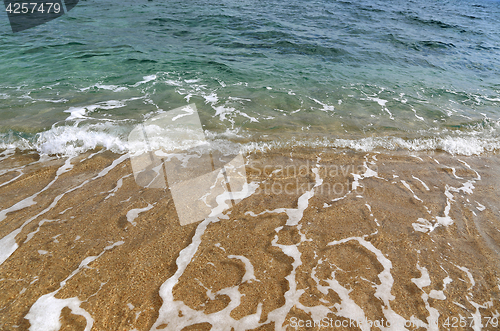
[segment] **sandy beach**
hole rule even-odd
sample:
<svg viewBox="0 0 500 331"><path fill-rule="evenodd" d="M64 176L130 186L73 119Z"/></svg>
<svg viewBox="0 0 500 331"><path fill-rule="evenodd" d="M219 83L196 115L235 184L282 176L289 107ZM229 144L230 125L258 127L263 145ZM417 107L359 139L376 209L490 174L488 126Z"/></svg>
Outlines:
<svg viewBox="0 0 500 331"><path fill-rule="evenodd" d="M374 330L382 329L435 330L476 330L478 321L483 324L483 330L495 330L500 307L499 242L498 156L454 157L442 152L357 152L350 150L316 150L295 148L245 154L247 181L254 188L251 194L222 215L184 226L180 225L169 190L144 188L136 185L128 156L101 150L71 158L39 157L37 153L4 151L0 163L1 171L0 228L2 263L0 267L0 324L4 330L50 330L60 324L60 330ZM460 316L466 318L467 326L460 326Z"/></svg>

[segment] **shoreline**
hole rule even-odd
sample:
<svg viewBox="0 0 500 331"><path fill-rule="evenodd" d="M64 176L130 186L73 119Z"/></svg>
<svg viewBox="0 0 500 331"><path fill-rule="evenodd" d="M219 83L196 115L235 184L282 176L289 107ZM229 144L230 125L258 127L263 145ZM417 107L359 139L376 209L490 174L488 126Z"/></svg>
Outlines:
<svg viewBox="0 0 500 331"><path fill-rule="evenodd" d="M238 149L247 154L297 148L308 148L313 150L328 149L337 149L353 150L359 152L379 152L383 153L400 152L443 152L458 156L478 156L498 154L500 150L500 138L488 130L481 131L453 130L445 129L413 132L381 131L376 133L364 132L321 132L302 128L302 131L280 131L278 135L275 130L259 131L226 128L226 131L211 131L205 129L204 133L212 148L223 152L233 149ZM104 148L114 153L121 154L127 153L131 147L131 143L123 134L124 128L115 128L116 132L101 131L91 126L76 127L72 125L55 126L49 130L37 133L29 138L18 136L12 133L0 133L0 153L7 151L21 151L25 153L35 152L46 156L73 157Z"/></svg>

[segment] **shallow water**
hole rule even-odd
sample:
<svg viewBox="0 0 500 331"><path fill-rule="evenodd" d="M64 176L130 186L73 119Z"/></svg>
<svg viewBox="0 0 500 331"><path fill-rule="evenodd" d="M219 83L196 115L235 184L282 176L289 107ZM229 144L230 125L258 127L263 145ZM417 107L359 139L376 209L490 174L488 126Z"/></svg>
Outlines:
<svg viewBox="0 0 500 331"><path fill-rule="evenodd" d="M500 293L499 233L498 156L453 157L446 153L364 152L295 148L246 155L247 178L252 189L243 200L224 213L184 226L179 223L170 190L142 188L135 182L129 158L101 150L69 159L41 158L35 153L2 153L1 208L0 325L5 329L56 330L189 330L304 330L308 323L323 321L320 329L377 330L369 324L380 323L395 330L445 330L462 317L468 320L467 326L451 329L468 330L486 330L497 330Z"/></svg>

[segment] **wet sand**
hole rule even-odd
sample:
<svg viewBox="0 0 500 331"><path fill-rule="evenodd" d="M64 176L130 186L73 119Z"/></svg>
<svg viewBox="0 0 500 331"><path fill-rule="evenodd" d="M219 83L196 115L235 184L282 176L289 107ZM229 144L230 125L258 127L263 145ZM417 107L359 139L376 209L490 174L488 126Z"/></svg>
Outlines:
<svg viewBox="0 0 500 331"><path fill-rule="evenodd" d="M0 159L0 240L0 329L5 330L122 330L370 330L369 321L390 324L393 330L421 330L476 330L480 320L484 330L495 330L493 323L500 314L500 193L500 165L498 155L466 157L437 152L355 152L350 150L304 149L295 148L247 154L247 180L256 191L222 215L181 227L169 189L144 189L135 182L129 158L104 151L96 151L71 159L41 158L34 153L3 151ZM466 317L466 326L452 323L461 316ZM323 325L307 327L314 320L324 320ZM355 326L342 321L366 321Z"/></svg>

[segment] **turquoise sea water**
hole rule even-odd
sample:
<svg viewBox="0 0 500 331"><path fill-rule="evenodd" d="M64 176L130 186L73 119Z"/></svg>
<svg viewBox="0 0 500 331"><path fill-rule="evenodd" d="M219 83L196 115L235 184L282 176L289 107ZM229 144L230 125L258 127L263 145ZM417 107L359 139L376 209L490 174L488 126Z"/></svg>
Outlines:
<svg viewBox="0 0 500 331"><path fill-rule="evenodd" d="M127 134L137 124L161 112L195 102L208 136L231 139L244 143L285 145L294 144L343 146L365 149L375 148L441 149L460 154L475 154L500 148L500 1L402 1L218 1L89 1L80 2L71 12L49 23L18 33L11 33L5 11L0 16L0 147L34 148L44 153L75 153L99 146L122 152L127 150Z"/></svg>

